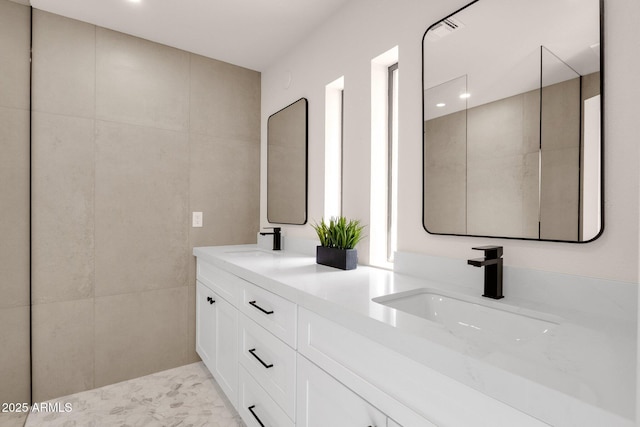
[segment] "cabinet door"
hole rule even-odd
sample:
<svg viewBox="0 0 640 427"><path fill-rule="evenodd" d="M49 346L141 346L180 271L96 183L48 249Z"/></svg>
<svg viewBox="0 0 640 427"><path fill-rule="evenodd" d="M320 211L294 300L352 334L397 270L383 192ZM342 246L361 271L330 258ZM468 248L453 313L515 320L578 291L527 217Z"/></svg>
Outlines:
<svg viewBox="0 0 640 427"><path fill-rule="evenodd" d="M217 298L215 305L215 333L216 337L215 342L215 359L212 374L233 405L237 407L238 387L238 310L228 302L222 298Z"/></svg>
<svg viewBox="0 0 640 427"><path fill-rule="evenodd" d="M296 427L386 427L386 416L336 380L302 356L298 355L297 366L297 387L298 393Z"/></svg>
<svg viewBox="0 0 640 427"><path fill-rule="evenodd" d="M200 283L197 283L196 298L196 350L232 404L236 407L238 396L238 312L236 308Z"/></svg>
<svg viewBox="0 0 640 427"><path fill-rule="evenodd" d="M213 366L212 362L215 355L215 332L214 328L215 322L215 310L211 301L215 299L215 294L200 282L196 282L196 351L209 370L213 371Z"/></svg>

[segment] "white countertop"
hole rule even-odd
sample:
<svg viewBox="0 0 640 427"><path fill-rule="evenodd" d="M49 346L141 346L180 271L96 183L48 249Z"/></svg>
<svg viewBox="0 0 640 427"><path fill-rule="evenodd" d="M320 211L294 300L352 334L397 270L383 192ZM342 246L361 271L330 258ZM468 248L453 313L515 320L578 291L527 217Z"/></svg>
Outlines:
<svg viewBox="0 0 640 427"><path fill-rule="evenodd" d="M564 312L555 307L516 298L495 301L480 297L477 291L360 265L356 270L344 271L316 264L315 258L285 251L265 251L253 245L194 248L194 253L199 259L215 265L298 304L469 386L552 425L632 426L635 407L635 327L601 316L593 316L574 310ZM420 288L460 293L486 306L507 307L511 310L534 310L561 318L558 327L544 337L521 343L490 345L461 338L439 324L374 302L372 298Z"/></svg>

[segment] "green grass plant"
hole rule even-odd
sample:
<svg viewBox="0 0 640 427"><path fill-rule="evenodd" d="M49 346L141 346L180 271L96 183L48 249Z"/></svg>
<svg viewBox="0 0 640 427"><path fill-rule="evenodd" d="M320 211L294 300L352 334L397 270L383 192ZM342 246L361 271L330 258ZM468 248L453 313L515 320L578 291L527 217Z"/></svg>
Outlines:
<svg viewBox="0 0 640 427"><path fill-rule="evenodd" d="M321 246L328 247L334 247L340 249L352 249L365 237L362 233L365 226L360 224L360 220L347 220L346 217L341 216L339 217L332 217L327 225L323 217L320 223L311 224L316 232L320 241Z"/></svg>

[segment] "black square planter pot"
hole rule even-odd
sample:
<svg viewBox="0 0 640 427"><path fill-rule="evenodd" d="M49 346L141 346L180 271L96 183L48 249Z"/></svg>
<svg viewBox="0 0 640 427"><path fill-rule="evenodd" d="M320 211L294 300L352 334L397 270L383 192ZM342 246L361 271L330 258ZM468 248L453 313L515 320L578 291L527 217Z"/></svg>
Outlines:
<svg viewBox="0 0 640 427"><path fill-rule="evenodd" d="M357 267L357 249L341 249L330 247L317 246L316 257L317 263L345 270L351 270Z"/></svg>

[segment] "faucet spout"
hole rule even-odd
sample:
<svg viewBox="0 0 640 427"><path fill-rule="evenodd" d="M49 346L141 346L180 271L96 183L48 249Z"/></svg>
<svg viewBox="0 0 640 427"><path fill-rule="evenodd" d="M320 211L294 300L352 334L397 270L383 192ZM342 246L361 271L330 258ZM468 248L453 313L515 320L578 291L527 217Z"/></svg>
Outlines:
<svg viewBox="0 0 640 427"><path fill-rule="evenodd" d="M475 267L484 267L484 291L483 296L494 299L499 299L503 298L502 280L503 264L502 254L504 249L500 246L483 246L481 247L474 247L473 250L482 250L485 254L485 258L476 258L467 260L468 265L471 265Z"/></svg>
<svg viewBox="0 0 640 427"><path fill-rule="evenodd" d="M467 260L468 264L476 267L480 267L497 264L499 259L474 258L476 259L471 259Z"/></svg>

